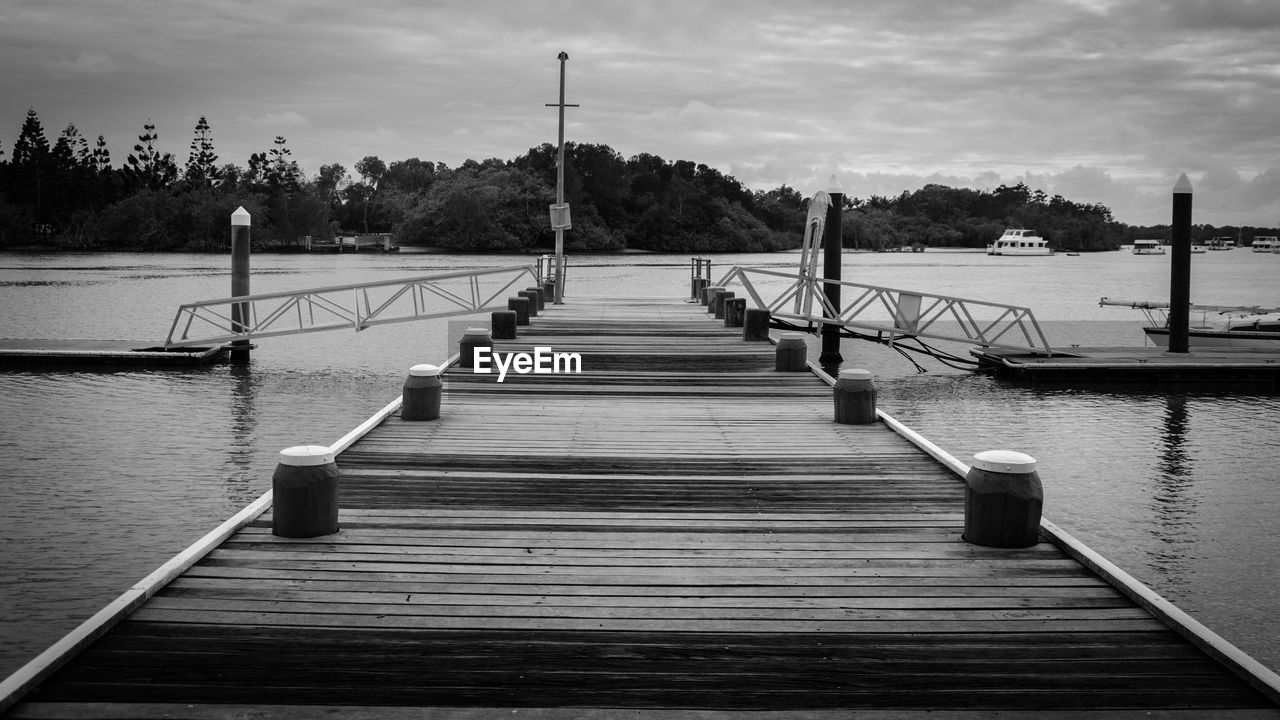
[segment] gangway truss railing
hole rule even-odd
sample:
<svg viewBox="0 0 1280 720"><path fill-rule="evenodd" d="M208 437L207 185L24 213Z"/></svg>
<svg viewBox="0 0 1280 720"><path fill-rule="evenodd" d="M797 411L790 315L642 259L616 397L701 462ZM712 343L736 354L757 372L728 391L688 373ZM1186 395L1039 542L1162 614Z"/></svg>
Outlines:
<svg viewBox="0 0 1280 720"><path fill-rule="evenodd" d="M1030 350L1052 356L1053 350L1030 309L1025 307L843 281L830 281L803 271L792 273L758 268L734 266L715 285L728 288L739 281L755 307L769 310L772 317L807 324L834 324L848 329L874 333L891 345L897 340L919 337L1016 350ZM832 282L841 286L841 308L833 307L823 290L824 285ZM787 281L781 291L775 290L779 281ZM774 287L760 287L767 283Z"/></svg>
<svg viewBox="0 0 1280 720"><path fill-rule="evenodd" d="M360 330L381 324L457 316L495 309L507 310L507 293L524 279L529 284L541 284L536 268L530 265L447 272L408 278L206 300L182 305L178 308L164 347L197 346L340 329Z"/></svg>

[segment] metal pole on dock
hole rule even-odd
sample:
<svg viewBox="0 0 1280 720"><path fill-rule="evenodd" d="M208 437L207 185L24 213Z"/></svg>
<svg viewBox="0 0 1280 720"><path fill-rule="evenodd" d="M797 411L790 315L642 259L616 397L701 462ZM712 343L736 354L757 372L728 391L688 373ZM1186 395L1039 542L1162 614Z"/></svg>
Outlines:
<svg viewBox="0 0 1280 720"><path fill-rule="evenodd" d="M577 107L577 104L565 105L565 65L569 55L563 51L558 54L560 65L559 102L555 105L558 109L558 141L556 207L552 214L555 233L555 275L554 304L563 304L564 274L563 231L568 225L568 211L564 201L564 108L569 107Z"/></svg>
<svg viewBox="0 0 1280 720"><path fill-rule="evenodd" d="M231 216L232 244L232 267L231 294L233 298L250 295L250 214L241 206ZM245 303L235 303L231 307L232 331L236 333L244 332L248 326L248 309ZM247 363L250 358L250 343L246 338L231 342L232 349L229 357L233 363Z"/></svg>
<svg viewBox="0 0 1280 720"><path fill-rule="evenodd" d="M842 259L842 220L843 188L833 173L827 192L831 202L827 209L822 241L824 250L824 262L823 277L831 282L824 283L824 294L831 306L838 311L840 304L840 287ZM833 367L844 361L840 352L840 325L824 322L822 330L822 344L819 362L823 367ZM824 316L829 317L830 313L824 309Z"/></svg>
<svg viewBox="0 0 1280 720"><path fill-rule="evenodd" d="M1189 349L1189 322L1191 257L1192 185L1184 172L1177 180L1173 189L1172 204L1171 242L1172 246L1169 315L1169 338L1168 353L1187 353Z"/></svg>

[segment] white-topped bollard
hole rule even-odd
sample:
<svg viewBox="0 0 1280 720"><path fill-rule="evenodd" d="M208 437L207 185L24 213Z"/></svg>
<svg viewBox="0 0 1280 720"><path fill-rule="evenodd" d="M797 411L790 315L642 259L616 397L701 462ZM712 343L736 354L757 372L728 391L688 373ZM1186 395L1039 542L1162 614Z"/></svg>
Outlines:
<svg viewBox="0 0 1280 720"><path fill-rule="evenodd" d="M1011 451L992 450L977 453L964 480L966 484L964 541L974 544L1004 548L1025 548L1037 544L1043 504L1043 488L1037 472L1035 459L1028 455Z"/></svg>
<svg viewBox="0 0 1280 720"><path fill-rule="evenodd" d="M464 368L473 368L475 350L480 347L488 347L491 351L493 344L490 329L482 327L470 327L465 329L463 337L459 340L459 355L458 366Z"/></svg>
<svg viewBox="0 0 1280 720"><path fill-rule="evenodd" d="M340 476L335 461L335 455L326 446L306 445L287 448L279 453L279 461L272 478L273 491L272 534L282 537L304 538L335 533L338 529L338 487Z"/></svg>
<svg viewBox="0 0 1280 720"><path fill-rule="evenodd" d="M835 422L843 424L871 424L877 422L876 407L876 390L872 381L870 371L863 369L844 369L839 372L838 378L833 388Z"/></svg>
<svg viewBox="0 0 1280 720"><path fill-rule="evenodd" d="M401 420L418 421L433 420L440 417L442 387L441 368L430 364L420 364L411 367L402 391Z"/></svg>

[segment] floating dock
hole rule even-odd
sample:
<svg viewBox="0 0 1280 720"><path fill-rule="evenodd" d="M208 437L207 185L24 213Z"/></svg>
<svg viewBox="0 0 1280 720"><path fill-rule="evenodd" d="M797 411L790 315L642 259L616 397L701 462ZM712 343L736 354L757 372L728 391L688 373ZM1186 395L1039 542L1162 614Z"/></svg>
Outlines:
<svg viewBox="0 0 1280 720"><path fill-rule="evenodd" d="M970 352L979 361L979 369L1005 379L1034 383L1121 384L1131 388L1233 387L1268 392L1280 391L1280 351L1261 349L1233 348L1192 348L1187 353L1172 353L1156 347L1108 348L1074 348L1049 355L1039 352L992 348L975 349Z"/></svg>
<svg viewBox="0 0 1280 720"><path fill-rule="evenodd" d="M61 368L70 365L104 367L135 366L187 367L216 363L226 359L229 351L226 346L165 348L162 343L142 341L73 339L69 340L39 339L0 339L0 365L30 368L55 365Z"/></svg>
<svg viewBox="0 0 1280 720"><path fill-rule="evenodd" d="M1045 521L1038 545L1012 551L964 543L964 466L882 412L874 425L836 425L829 381L812 372L774 373L774 348L708 318L702 306L673 301L591 299L547 308L513 341L498 341L494 350L531 352L537 346L582 354L582 374L480 375L455 367L446 372L442 416L433 421L403 422L396 401L333 446L341 472L339 532L305 540L275 537L268 495L132 589L91 622L0 686L0 706L13 718L303 717L386 718L726 718L761 710L765 718L986 718L1016 715L1081 718L1277 718L1278 678Z"/></svg>

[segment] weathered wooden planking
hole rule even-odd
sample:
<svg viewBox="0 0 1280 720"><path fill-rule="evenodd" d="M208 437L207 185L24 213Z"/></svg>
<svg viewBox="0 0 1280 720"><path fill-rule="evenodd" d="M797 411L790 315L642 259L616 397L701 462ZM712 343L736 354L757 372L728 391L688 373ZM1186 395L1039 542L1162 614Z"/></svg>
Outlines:
<svg viewBox="0 0 1280 720"><path fill-rule="evenodd" d="M442 717L520 713L544 717L633 717L636 710L709 717L748 710L788 717L916 717L987 717L999 711L1085 717L1278 717L1268 701L1048 542L1017 551L980 548L961 542L964 497L950 470L882 426L835 426L829 389L809 375L772 373L773 345L743 342L696 304L611 300L551 307L497 350L509 353L544 346L583 354L582 375L479 375L454 368L445 377L444 415L436 422L406 423L388 406L386 421L342 452L341 532L312 540L275 538L267 513L209 554L14 710L17 717L235 717L239 711L283 716Z"/></svg>

